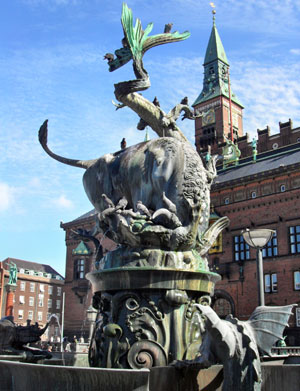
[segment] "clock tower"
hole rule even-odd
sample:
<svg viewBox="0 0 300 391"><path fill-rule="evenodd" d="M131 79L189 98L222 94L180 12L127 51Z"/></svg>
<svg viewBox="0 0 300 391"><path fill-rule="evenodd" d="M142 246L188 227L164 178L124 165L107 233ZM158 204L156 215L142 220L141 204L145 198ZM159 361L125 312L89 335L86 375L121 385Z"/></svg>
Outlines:
<svg viewBox="0 0 300 391"><path fill-rule="evenodd" d="M226 138L235 140L243 134L242 111L243 107L230 87L229 65L224 48L217 30L215 23L215 16L213 16L213 25L204 60L204 72L203 89L193 104L194 109L196 114L201 116L195 120L195 137L196 147L198 152L204 152L208 150L208 146L211 146L211 153L220 153L220 148L226 140Z"/></svg>

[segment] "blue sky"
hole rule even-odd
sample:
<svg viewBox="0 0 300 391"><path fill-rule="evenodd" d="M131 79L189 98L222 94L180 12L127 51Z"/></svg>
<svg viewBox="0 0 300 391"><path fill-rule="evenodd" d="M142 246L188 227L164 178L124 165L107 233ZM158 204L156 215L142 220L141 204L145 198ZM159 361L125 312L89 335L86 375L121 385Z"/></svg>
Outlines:
<svg viewBox="0 0 300 391"><path fill-rule="evenodd" d="M2 2L0 17L0 254L0 260L12 257L49 264L64 275L65 263L65 249L64 232L59 226L60 221L69 222L92 208L83 190L82 181L83 170L63 165L49 158L38 144L37 131L44 120L49 118L49 146L57 153L71 158L90 159L118 150L121 139L125 136L129 145L142 141L145 133L136 130L137 116L126 108L116 111L111 102L114 97L114 83L130 79L133 75L131 63L110 74L102 56L121 47L122 31L120 20L122 0L11 0ZM300 1L281 0L261 1L216 0L216 22L231 68L232 89L244 105L244 130L254 137L257 128L261 129L270 124L272 133L278 133L278 123L292 119L295 127L300 125ZM164 110L168 111L186 95L192 103L201 90L203 78L202 64L212 25L211 8L207 0L179 0L157 1L128 0L129 7L133 9L133 16L141 19L144 27L150 22L154 23L153 34L162 32L166 23L173 22L175 30L191 32L191 37L186 41L155 48L146 53L143 63L150 75L152 86L144 95L150 99L157 95ZM190 121L182 124L182 129L193 143L194 124Z"/></svg>

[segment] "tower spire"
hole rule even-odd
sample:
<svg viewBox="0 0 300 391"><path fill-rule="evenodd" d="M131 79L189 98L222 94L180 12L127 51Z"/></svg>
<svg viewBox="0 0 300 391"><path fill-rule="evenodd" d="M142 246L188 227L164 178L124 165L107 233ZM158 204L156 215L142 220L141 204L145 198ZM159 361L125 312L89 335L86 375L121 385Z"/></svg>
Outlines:
<svg viewBox="0 0 300 391"><path fill-rule="evenodd" d="M216 25L216 12L214 3L210 3L212 10L212 28L204 59L204 70L203 87L201 92L193 104L196 113L202 114L202 117L196 120L195 127L197 149L200 151L207 151L209 145L213 153L219 152L219 149L227 138L234 140L243 135L242 122L242 111L243 107L236 96L232 91L230 84L229 73L229 63L220 37Z"/></svg>

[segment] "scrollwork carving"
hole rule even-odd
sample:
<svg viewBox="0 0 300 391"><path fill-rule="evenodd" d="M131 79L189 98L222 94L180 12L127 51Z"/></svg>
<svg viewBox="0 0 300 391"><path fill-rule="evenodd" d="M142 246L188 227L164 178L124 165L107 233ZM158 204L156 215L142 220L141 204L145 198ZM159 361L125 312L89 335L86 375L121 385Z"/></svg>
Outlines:
<svg viewBox="0 0 300 391"><path fill-rule="evenodd" d="M153 341L142 340L144 341L138 341L133 344L130 349L127 357L130 368L134 369L151 368L155 366L167 366L167 356L165 351L161 345Z"/></svg>

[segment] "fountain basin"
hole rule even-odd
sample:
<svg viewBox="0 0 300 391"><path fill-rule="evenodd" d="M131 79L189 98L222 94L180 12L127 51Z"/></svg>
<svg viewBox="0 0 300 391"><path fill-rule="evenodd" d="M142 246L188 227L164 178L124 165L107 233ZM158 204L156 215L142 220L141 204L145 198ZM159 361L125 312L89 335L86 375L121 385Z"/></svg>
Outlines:
<svg viewBox="0 0 300 391"><path fill-rule="evenodd" d="M201 271L201 272L172 269L141 268L140 267L132 268L118 268L95 271L87 274L86 277L92 283L94 292L103 291L110 291L130 289L165 289L170 290L172 289L202 292L205 294L212 294L213 292L215 283L221 279L220 275L207 271Z"/></svg>

